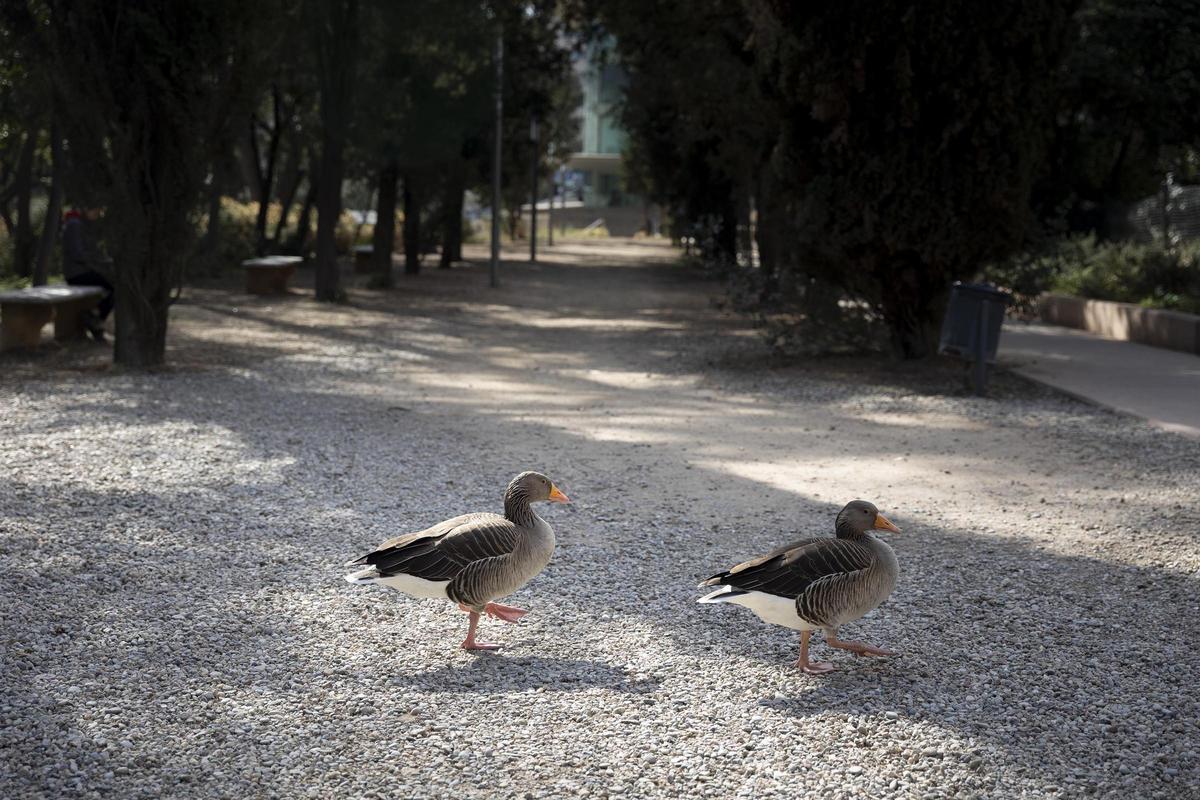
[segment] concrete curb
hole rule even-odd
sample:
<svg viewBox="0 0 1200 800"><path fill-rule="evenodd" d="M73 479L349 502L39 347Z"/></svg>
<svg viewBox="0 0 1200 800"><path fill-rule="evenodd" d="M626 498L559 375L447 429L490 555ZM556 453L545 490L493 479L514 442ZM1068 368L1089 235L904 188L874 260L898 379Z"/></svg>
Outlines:
<svg viewBox="0 0 1200 800"><path fill-rule="evenodd" d="M1085 299L1066 295L1047 293L1038 298L1041 319L1045 322L1088 331L1109 338L1191 353L1200 354L1200 316L1179 312L1145 308L1134 304Z"/></svg>

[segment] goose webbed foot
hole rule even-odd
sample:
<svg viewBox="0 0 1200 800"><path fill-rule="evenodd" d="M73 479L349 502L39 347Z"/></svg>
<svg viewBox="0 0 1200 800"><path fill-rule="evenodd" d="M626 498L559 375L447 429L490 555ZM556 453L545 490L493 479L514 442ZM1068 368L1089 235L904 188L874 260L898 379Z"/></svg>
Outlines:
<svg viewBox="0 0 1200 800"><path fill-rule="evenodd" d="M485 642L476 640L472 637L468 637L461 645L461 649L472 651L496 651L502 648L502 644Z"/></svg>
<svg viewBox="0 0 1200 800"><path fill-rule="evenodd" d="M826 644L832 647L849 651L860 657L874 657L897 656L898 652L875 646L862 642L837 639L836 634L826 633Z"/></svg>
<svg viewBox="0 0 1200 800"><path fill-rule="evenodd" d="M805 674L814 675L821 675L834 671L834 665L830 662L813 662L809 660L808 655L810 632L806 630L801 632L801 647L799 656L794 665L801 669Z"/></svg>
<svg viewBox="0 0 1200 800"><path fill-rule="evenodd" d="M461 646L462 649L470 651L495 651L501 648L500 644L479 641L475 638L480 617L478 612L472 610L470 613L470 619L468 635Z"/></svg>
<svg viewBox="0 0 1200 800"><path fill-rule="evenodd" d="M831 662L813 662L799 659L795 662L795 666L799 667L804 674L815 675L822 675L834 671L835 667Z"/></svg>
<svg viewBox="0 0 1200 800"><path fill-rule="evenodd" d="M485 612L489 617L502 620L509 623L515 623L528 613L526 610L497 603L488 602L485 607Z"/></svg>

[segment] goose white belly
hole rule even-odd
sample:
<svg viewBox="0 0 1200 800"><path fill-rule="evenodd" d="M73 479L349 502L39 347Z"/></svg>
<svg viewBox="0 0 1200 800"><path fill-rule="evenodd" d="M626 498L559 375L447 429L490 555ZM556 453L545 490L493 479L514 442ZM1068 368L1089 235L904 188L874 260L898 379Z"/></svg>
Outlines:
<svg viewBox="0 0 1200 800"><path fill-rule="evenodd" d="M402 574L388 577L379 576L374 567L370 567L362 571L345 576L348 582L360 584L376 584L388 587L415 598L448 599L446 588L450 581L433 581L409 575Z"/></svg>
<svg viewBox="0 0 1200 800"><path fill-rule="evenodd" d="M738 590L728 586L724 587L702 598L697 602L706 603L728 603L740 605L749 609L764 622L796 630L813 630L819 628L798 617L795 600L762 592Z"/></svg>

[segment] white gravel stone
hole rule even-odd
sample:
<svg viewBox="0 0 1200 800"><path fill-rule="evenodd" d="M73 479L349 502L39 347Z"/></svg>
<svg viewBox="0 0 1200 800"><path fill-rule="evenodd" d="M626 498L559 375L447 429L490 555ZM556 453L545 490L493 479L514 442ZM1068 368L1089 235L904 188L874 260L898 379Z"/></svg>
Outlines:
<svg viewBox="0 0 1200 800"><path fill-rule="evenodd" d="M350 306L251 298L218 288L192 290L172 314L172 369L143 376L105 367L99 348L0 357L0 797L997 797L1199 797L1200 445L999 375L987 400L965 394L955 365L916 368L861 359L779 362L767 354L748 320L709 302L720 288L665 264L653 245L608 249L583 244L560 248L539 267L506 263L504 288L488 291L480 268L426 273L391 293L352 290ZM518 626L484 625L505 649L480 656L459 651L466 618L450 605L346 585L340 564L387 537L468 510L498 509L504 483L523 468L541 468L577 501L545 512L558 531L559 549L546 571L512 599L532 612ZM795 672L796 637L738 609L696 606L698 579L798 536L829 532L836 509L855 496L875 501L905 532L892 538L903 572L891 601L843 633L904 651L896 660L857 659L813 645L838 671L820 679Z"/></svg>

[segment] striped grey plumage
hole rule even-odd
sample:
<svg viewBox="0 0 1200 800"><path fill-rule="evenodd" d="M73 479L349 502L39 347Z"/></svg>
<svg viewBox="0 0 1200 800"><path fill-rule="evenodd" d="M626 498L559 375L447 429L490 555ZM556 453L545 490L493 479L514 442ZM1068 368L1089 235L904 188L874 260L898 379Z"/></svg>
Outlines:
<svg viewBox="0 0 1200 800"><path fill-rule="evenodd" d="M860 618L881 604L894 589L898 573L898 563L891 546L869 534L864 534L861 542L848 542L844 540L825 540L826 544L818 549L827 564L836 565L838 569L810 583L796 598L797 612L801 619L825 629L836 629L842 625ZM847 548L850 544L869 551L867 566L854 569L846 568L859 562L848 557Z"/></svg>
<svg viewBox="0 0 1200 800"><path fill-rule="evenodd" d="M525 472L513 479L505 493L505 514L483 513L466 514L437 524L423 531L402 535L386 541L376 550L351 562L347 565L372 565L380 577L406 575L430 581L447 581L446 594L452 600L480 612L489 601L508 595L525 585L545 567L553 553L555 543L553 529L531 508L529 484L543 481L549 487L550 481L537 473Z"/></svg>
<svg viewBox="0 0 1200 800"><path fill-rule="evenodd" d="M703 582L701 586L728 586L744 592L759 592L794 600L797 617L813 627L831 630L863 616L886 600L894 588L898 574L898 562L891 547L865 530L866 521L874 520L878 512L872 504L855 500L839 514L835 529L836 538L823 537L800 540L738 565ZM857 520L853 515L860 512L864 519Z"/></svg>

